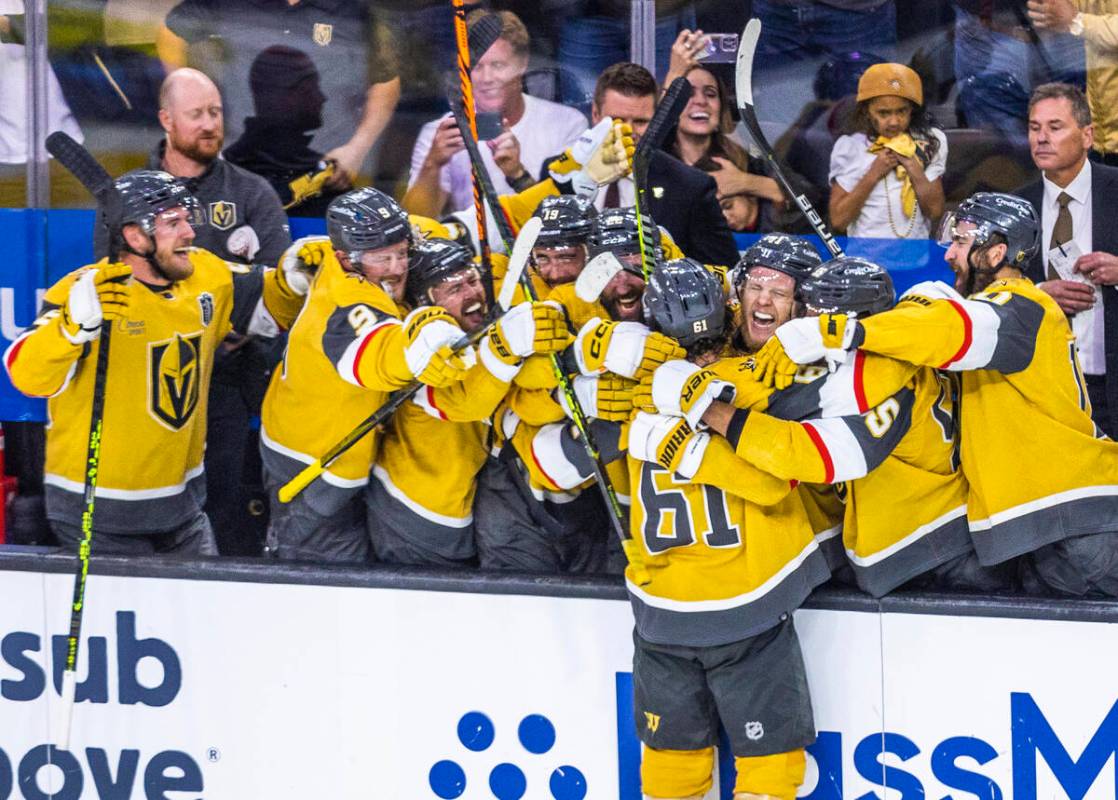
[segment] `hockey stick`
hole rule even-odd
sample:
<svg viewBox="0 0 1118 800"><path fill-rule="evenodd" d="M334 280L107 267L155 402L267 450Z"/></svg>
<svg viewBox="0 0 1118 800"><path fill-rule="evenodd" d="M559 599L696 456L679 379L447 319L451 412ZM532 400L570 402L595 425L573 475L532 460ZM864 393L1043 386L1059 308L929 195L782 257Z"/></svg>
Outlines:
<svg viewBox="0 0 1118 800"><path fill-rule="evenodd" d="M66 661L61 684L61 705L53 727L55 746L68 751L75 697L78 648L85 604L84 598L90 555L96 490L101 454L105 392L110 344L111 322L102 322L95 371L83 497L85 507L81 520L82 538L79 545L77 570L74 579L70 624L67 640ZM117 229L121 213L121 201L110 176L88 151L65 133L59 131L51 134L46 141L46 149L64 167L96 198L102 211L102 217L111 232Z"/></svg>
<svg viewBox="0 0 1118 800"><path fill-rule="evenodd" d="M655 265L653 261L654 244L651 240L652 232L645 229L641 208L647 206L647 175L653 153L660 148L667 134L677 122L691 95L691 86L685 77L679 77L672 82L664 94L637 147L632 160L632 172L634 184L634 204L636 213L641 264L644 281L648 281Z"/></svg>
<svg viewBox="0 0 1118 800"><path fill-rule="evenodd" d="M690 98L691 84L683 77L674 80L663 96L645 132L640 139L632 159L632 172L635 190L634 194L642 272L646 282L655 265L653 254L656 243L652 241L652 231L644 225L645 218L641 211L642 207L647 208L647 174L653 154L659 149L677 121ZM577 297L587 302L596 302L607 284L624 268L613 254L601 253L586 264L576 280L575 289Z"/></svg>
<svg viewBox="0 0 1118 800"><path fill-rule="evenodd" d="M595 480L606 503L612 527L619 538L625 555L634 572L634 579L638 585L645 585L650 581L641 550L625 524L625 515L589 428L589 422L574 391L573 384L555 353L549 357L553 372L566 401L584 449L591 461ZM474 173L475 189L480 189L496 221L499 233L506 245L513 240L512 228L499 203L497 194L481 159L476 139L463 128L463 138ZM531 278L525 270L519 279L525 295L534 303L539 299ZM456 98L451 98L451 108L461 127L464 111Z"/></svg>
<svg viewBox="0 0 1118 800"><path fill-rule="evenodd" d="M833 257L843 256L843 252L822 218L805 195L796 191L788 180L774 151L764 135L757 118L754 106L752 88L752 72L754 56L762 26L759 19L754 18L748 22L741 37L737 57L735 78L737 102L742 120L754 141L769 164L774 175L788 196L792 197L802 213Z"/></svg>
<svg viewBox="0 0 1118 800"><path fill-rule="evenodd" d="M387 401L321 456L309 464L278 490L278 498L281 503L288 503L328 469L337 459L378 426L386 422L399 407L425 385L416 380L390 395ZM455 354L475 344L483 338L503 313L508 311L520 277L524 273L542 222L537 220L537 225L532 226L526 225L514 246L498 298L497 305L491 312L491 320L472 333L461 338L452 348Z"/></svg>
<svg viewBox="0 0 1118 800"><path fill-rule="evenodd" d="M452 0L457 52L458 88L463 101L466 126L456 117L464 136L467 129L476 141L477 135L474 101L470 73L473 61L481 58L497 39L501 29L500 18L493 14L488 14L475 23L472 42L466 22L465 0ZM473 195L478 235L479 250L486 281L487 300L491 305L494 300L491 252L484 201L475 182L473 186Z"/></svg>

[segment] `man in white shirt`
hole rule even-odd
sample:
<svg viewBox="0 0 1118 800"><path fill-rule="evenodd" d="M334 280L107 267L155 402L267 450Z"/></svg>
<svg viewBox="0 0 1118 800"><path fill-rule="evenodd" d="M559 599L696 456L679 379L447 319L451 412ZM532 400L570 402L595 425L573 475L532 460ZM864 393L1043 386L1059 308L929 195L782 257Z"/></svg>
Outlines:
<svg viewBox="0 0 1118 800"><path fill-rule="evenodd" d="M1118 170L1087 160L1095 137L1089 107L1082 90L1067 84L1052 83L1037 87L1029 102L1029 143L1033 160L1042 173L1041 180L1023 189L1021 195L1039 209L1042 226L1040 251L1025 273L1058 302L1070 320L1092 407L1092 416L1098 427L1114 439L1118 433L1118 289L1118 230L1111 222L1118 199Z"/></svg>
<svg viewBox="0 0 1118 800"><path fill-rule="evenodd" d="M501 134L485 141L485 130L478 130L484 146L479 150L498 194L518 192L533 184L546 158L564 150L587 128L586 120L578 110L524 94L522 78L529 61L529 36L521 20L512 11L497 12L502 22L501 36L471 69L476 110L481 115L500 114ZM470 162L453 118L449 115L424 125L413 149L409 187L401 203L409 212L438 218L444 211L470 208L473 202ZM473 12L467 22L471 22L486 12Z"/></svg>

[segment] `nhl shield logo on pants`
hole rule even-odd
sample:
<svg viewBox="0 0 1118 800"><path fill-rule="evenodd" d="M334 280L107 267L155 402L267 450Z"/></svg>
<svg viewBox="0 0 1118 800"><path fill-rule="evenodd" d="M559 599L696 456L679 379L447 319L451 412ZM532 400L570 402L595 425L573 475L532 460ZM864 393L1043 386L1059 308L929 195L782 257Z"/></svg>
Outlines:
<svg viewBox="0 0 1118 800"><path fill-rule="evenodd" d="M202 333L185 336L176 333L174 338L149 345L149 407L155 417L174 430L181 430L190 419L198 403L201 367L199 350L202 339Z"/></svg>

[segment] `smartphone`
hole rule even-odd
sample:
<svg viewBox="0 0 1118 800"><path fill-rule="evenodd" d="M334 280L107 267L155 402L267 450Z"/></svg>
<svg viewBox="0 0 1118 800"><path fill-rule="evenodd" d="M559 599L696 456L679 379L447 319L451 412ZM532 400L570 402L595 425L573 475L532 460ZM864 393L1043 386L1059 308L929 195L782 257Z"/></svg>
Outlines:
<svg viewBox="0 0 1118 800"><path fill-rule="evenodd" d="M500 112L478 112L475 116L475 120L477 132L477 139L480 141L487 141L492 140L500 136L503 131L502 119Z"/></svg>
<svg viewBox="0 0 1118 800"><path fill-rule="evenodd" d="M731 33L706 33L707 44L704 54L700 55L700 60L710 63L733 63L736 59L739 42L739 35Z"/></svg>

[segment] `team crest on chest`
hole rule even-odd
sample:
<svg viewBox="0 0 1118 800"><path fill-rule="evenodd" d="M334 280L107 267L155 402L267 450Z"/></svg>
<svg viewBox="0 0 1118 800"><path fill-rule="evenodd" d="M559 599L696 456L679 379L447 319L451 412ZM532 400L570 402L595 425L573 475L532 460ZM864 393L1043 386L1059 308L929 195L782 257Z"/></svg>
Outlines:
<svg viewBox="0 0 1118 800"><path fill-rule="evenodd" d="M203 325L208 326L213 319L214 307L214 303L212 294L208 292L203 292L198 296L198 301L201 319Z"/></svg>
<svg viewBox="0 0 1118 800"><path fill-rule="evenodd" d="M209 221L212 226L220 230L227 230L233 227L237 221L236 204L228 201L221 200L219 201L211 202L208 207L209 211Z"/></svg>
<svg viewBox="0 0 1118 800"><path fill-rule="evenodd" d="M156 419L174 430L181 430L190 419L198 403L200 391L201 371L200 349L203 333L188 335L177 334L171 339L149 344L149 409Z"/></svg>
<svg viewBox="0 0 1118 800"><path fill-rule="evenodd" d="M325 47L331 43L332 37L333 25L325 23L315 23L313 27L312 36L313 40L317 45Z"/></svg>

